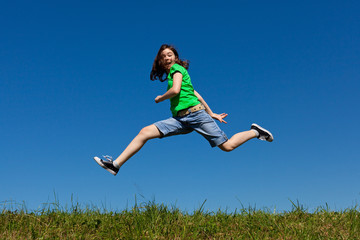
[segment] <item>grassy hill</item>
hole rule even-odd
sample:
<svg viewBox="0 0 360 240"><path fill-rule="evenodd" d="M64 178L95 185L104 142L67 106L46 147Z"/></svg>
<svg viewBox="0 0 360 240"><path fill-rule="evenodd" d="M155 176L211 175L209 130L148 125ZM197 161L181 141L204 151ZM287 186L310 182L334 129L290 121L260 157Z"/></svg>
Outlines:
<svg viewBox="0 0 360 240"><path fill-rule="evenodd" d="M62 209L56 204L48 204L43 209L35 211L28 211L22 207L15 209L4 203L0 216L0 239L360 239L360 215L359 208L355 207L338 212L331 211L326 207L320 207L315 211L311 213L304 209L299 203L294 204L291 211L280 213L274 213L264 210L257 210L250 207L238 210L232 213L227 213L222 211L214 212L205 212L202 207L192 213L182 212L177 208L151 202L136 205L132 208L118 212L110 212L93 207L80 208L79 204L75 204L69 209Z"/></svg>

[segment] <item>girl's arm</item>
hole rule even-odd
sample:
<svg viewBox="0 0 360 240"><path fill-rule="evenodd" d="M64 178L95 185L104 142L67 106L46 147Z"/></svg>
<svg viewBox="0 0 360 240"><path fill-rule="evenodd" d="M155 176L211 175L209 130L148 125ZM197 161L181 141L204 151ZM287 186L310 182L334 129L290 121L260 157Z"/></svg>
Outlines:
<svg viewBox="0 0 360 240"><path fill-rule="evenodd" d="M194 93L199 100L204 106L205 107L205 111L213 118L221 122L221 123L223 122L224 123L228 123L222 119L226 117L229 115L225 113L219 114L213 113L212 111L206 102L197 91L194 90Z"/></svg>
<svg viewBox="0 0 360 240"><path fill-rule="evenodd" d="M169 89L165 94L157 96L155 99L155 102L158 103L171 98L179 94L181 89L182 79L182 74L179 72L175 72L173 76L173 84L172 88Z"/></svg>

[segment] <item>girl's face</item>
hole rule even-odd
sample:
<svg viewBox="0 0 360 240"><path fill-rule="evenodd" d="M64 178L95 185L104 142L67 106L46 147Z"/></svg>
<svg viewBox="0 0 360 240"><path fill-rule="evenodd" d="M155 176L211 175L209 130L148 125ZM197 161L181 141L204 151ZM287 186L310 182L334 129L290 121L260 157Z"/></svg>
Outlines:
<svg viewBox="0 0 360 240"><path fill-rule="evenodd" d="M167 48L163 50L161 54L164 66L164 68L168 70L175 64L176 58L176 57L173 51L168 48Z"/></svg>

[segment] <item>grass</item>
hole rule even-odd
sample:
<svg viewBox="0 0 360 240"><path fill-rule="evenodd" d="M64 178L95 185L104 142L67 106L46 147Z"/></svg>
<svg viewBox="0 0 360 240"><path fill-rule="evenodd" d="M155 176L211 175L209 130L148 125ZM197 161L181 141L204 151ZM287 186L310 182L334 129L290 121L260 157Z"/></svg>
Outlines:
<svg viewBox="0 0 360 240"><path fill-rule="evenodd" d="M341 211L331 211L328 206L320 207L310 214L299 202L294 203L291 211L280 213L272 213L267 210L258 210L251 207L243 208L232 213L228 213L223 211L211 212L204 211L204 204L197 210L191 213L181 211L177 208L151 202L136 204L132 208L117 212L108 211L92 206L83 208L77 203L72 205L69 209L63 208L57 203L45 204L41 209L34 211L28 211L24 204L18 204L14 202L3 202L0 217L0 239L360 239L360 214L358 206Z"/></svg>

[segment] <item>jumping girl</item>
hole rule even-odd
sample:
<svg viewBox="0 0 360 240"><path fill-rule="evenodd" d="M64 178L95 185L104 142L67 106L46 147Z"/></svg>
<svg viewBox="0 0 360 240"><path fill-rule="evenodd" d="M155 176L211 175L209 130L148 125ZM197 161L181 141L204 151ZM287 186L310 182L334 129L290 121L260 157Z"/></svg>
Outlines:
<svg viewBox="0 0 360 240"><path fill-rule="evenodd" d="M155 58L150 76L150 80L168 81L167 91L162 95L156 96L155 101L157 103L170 99L172 116L171 118L157 122L151 125L144 127L114 162L110 156L104 156L104 160L98 157L94 157L94 160L102 167L114 175L116 175L123 164L141 149L148 140L156 138L161 138L181 134L187 134L194 130L206 138L212 147L218 146L221 150L228 152L235 149L247 141L256 137L261 140L265 140L269 142L273 142L273 136L269 131L256 124L252 124L250 130L238 133L233 136L229 139L216 123L214 119L222 123L227 123L224 119L228 114L224 113L220 114L213 113L208 105L198 92L194 90L187 70L189 66L189 62L180 59L178 53L174 47L170 45L164 44L160 48Z"/></svg>

